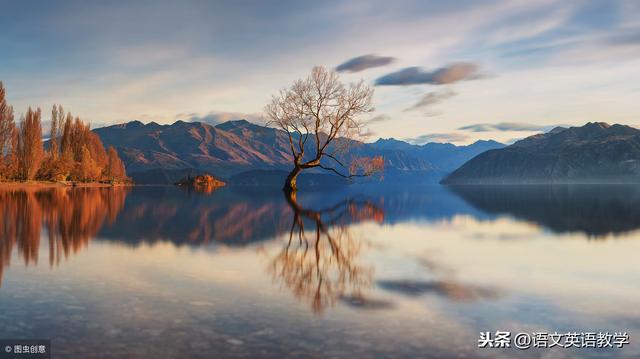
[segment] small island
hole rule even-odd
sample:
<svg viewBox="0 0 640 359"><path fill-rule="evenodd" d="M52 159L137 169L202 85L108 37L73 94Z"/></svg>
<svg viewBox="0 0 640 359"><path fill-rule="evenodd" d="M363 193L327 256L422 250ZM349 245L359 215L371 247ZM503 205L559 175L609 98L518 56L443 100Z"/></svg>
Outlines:
<svg viewBox="0 0 640 359"><path fill-rule="evenodd" d="M188 188L192 188L199 192L211 192L218 188L226 185L226 183L216 178L210 174L201 174L203 175L190 176L190 175L182 179L174 184L178 186L183 186Z"/></svg>

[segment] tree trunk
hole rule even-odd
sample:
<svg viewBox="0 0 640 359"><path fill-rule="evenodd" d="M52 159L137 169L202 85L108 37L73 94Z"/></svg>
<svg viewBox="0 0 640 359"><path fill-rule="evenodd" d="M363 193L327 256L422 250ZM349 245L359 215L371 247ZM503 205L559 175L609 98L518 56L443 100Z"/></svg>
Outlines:
<svg viewBox="0 0 640 359"><path fill-rule="evenodd" d="M286 193L295 193L297 189L297 177L302 170L303 169L297 166L289 173L289 174L286 179L285 182L283 189Z"/></svg>

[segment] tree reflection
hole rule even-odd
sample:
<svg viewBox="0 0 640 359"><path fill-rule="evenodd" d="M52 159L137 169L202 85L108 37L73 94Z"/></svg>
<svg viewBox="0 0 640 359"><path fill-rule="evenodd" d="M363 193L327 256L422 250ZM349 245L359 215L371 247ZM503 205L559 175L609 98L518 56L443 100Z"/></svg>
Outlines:
<svg viewBox="0 0 640 359"><path fill-rule="evenodd" d="M382 222L384 218L384 212L370 200L347 199L332 206L317 210L306 208L299 204L295 193L285 193L286 200L293 213L293 218L286 245L270 262L268 270L276 282L279 282L291 291L297 299L309 301L312 309L316 313L322 313L326 308L334 305L338 299L346 294L360 296L363 289L372 286L372 267L362 265L356 261L365 243L354 236L349 227L353 223L371 220Z"/></svg>
<svg viewBox="0 0 640 359"><path fill-rule="evenodd" d="M49 253L49 264L53 266L59 264L61 260L85 247L105 223L113 223L117 215L123 207L129 189L121 187L111 188L36 188L4 189L0 190L0 257L0 286L2 282L4 268L9 266L13 250L16 248L26 265L38 263L40 247L43 229L46 229Z"/></svg>

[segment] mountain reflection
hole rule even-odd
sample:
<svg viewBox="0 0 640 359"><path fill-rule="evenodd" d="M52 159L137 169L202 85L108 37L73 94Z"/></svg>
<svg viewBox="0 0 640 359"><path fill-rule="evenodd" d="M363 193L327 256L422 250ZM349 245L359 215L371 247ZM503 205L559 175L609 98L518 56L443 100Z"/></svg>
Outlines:
<svg viewBox="0 0 640 359"><path fill-rule="evenodd" d="M132 245L169 241L177 245L203 245L213 243L223 243L227 245L241 245L269 238L285 231L288 225L291 211L279 192L270 193L234 192L225 187L205 194L195 191L189 191L173 187L139 187L129 196L125 207L114 224L104 226L99 234L100 238L119 241Z"/></svg>
<svg viewBox="0 0 640 359"><path fill-rule="evenodd" d="M14 252L27 264L38 264L41 242L48 241L49 265L54 265L87 245L93 238L124 243L131 246L168 241L176 245L197 246L212 244L239 246L285 236L290 240L280 254L271 260L270 271L276 281L288 288L299 298L307 298L318 313L338 299L359 306L381 307L357 292L370 283L370 268L364 268L355 260L366 242L356 239L348 228L353 224L369 220L390 225L415 221L422 223L449 221L460 215L482 220L508 215L517 220L532 222L558 233L577 232L593 237L625 233L640 228L640 186L474 186L452 187L430 186L414 187L365 185L324 192L305 192L301 198L287 198L278 190L270 191L259 188L220 188L205 194L173 187L95 188L0 188L0 279ZM428 289L434 292L454 288L453 292L459 293L455 286L443 283L417 284L408 287ZM401 286L388 285L386 289L398 291Z"/></svg>
<svg viewBox="0 0 640 359"><path fill-rule="evenodd" d="M292 211L292 221L286 244L280 253L272 258L268 270L275 281L282 284L291 291L296 298L310 302L313 313L322 313L327 307L335 305L336 301L346 295L358 298L362 297L362 289L371 286L373 268L359 264L357 260L365 241L355 237L350 230L350 224L370 220L380 222L384 221L384 212L371 201L348 198L329 206L318 209L307 208L300 205L295 195L284 195Z"/></svg>
<svg viewBox="0 0 640 359"><path fill-rule="evenodd" d="M15 247L26 264L38 263L42 231L46 229L49 252L49 262L51 266L59 264L61 258L65 258L85 247L105 223L113 223L119 211L123 208L128 189L119 187L113 188L44 188L0 189L0 265L0 285L4 269L9 265Z"/></svg>
<svg viewBox="0 0 640 359"><path fill-rule="evenodd" d="M592 237L603 237L609 234L622 234L640 228L640 187L627 185L611 185L605 186L581 185L559 186L454 186L449 188L473 206L489 214L498 215L510 215L517 219L536 223L558 233L581 232Z"/></svg>

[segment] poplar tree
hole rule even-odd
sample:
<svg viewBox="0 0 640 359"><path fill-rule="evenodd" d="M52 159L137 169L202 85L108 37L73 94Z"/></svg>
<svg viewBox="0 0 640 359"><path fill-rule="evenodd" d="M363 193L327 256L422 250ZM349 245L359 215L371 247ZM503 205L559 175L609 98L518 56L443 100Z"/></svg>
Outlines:
<svg viewBox="0 0 640 359"><path fill-rule="evenodd" d="M43 155L42 137L41 116L41 111L39 107L36 111L29 108L26 115L21 122L18 146L19 176L21 180L33 180L40 166Z"/></svg>
<svg viewBox="0 0 640 359"><path fill-rule="evenodd" d="M9 106L6 100L6 91L1 81L0 84L0 178L5 178L9 176L6 157L10 156L11 146L11 142L15 126L14 119L13 108Z"/></svg>

